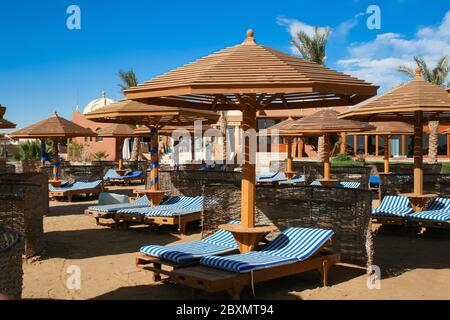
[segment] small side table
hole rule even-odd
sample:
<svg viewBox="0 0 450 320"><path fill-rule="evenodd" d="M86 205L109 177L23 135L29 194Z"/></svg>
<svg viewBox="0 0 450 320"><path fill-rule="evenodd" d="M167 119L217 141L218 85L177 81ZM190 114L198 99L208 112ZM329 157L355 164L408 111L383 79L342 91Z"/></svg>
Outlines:
<svg viewBox="0 0 450 320"><path fill-rule="evenodd" d="M116 171L119 176L124 176L126 171L127 170L121 169L117 169Z"/></svg>
<svg viewBox="0 0 450 320"><path fill-rule="evenodd" d="M297 175L297 172L293 171L287 171L286 170L285 175L287 179L291 179Z"/></svg>
<svg viewBox="0 0 450 320"><path fill-rule="evenodd" d="M423 194L419 195L419 194L410 193L408 194L401 194L401 196L405 196L408 197L412 205L414 211L417 212L422 211L423 209L430 200L439 196L436 194Z"/></svg>
<svg viewBox="0 0 450 320"><path fill-rule="evenodd" d="M263 235L277 230L276 226L258 226L251 228L246 228L241 225L225 224L218 227L223 230L228 231L232 234L236 241L239 247L239 251L242 253L246 253L255 250Z"/></svg>
<svg viewBox="0 0 450 320"><path fill-rule="evenodd" d="M51 187L57 188L61 187L62 181L57 179L52 179L54 180L49 180L49 183L53 186Z"/></svg>

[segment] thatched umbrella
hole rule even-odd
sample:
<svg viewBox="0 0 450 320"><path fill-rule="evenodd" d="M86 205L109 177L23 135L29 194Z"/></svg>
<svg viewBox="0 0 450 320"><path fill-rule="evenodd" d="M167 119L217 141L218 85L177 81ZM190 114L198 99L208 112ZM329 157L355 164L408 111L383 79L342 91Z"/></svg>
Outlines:
<svg viewBox="0 0 450 320"><path fill-rule="evenodd" d="M6 113L6 107L0 105L0 129L12 129L16 128L16 124L13 123L4 118L4 114Z"/></svg>
<svg viewBox="0 0 450 320"><path fill-rule="evenodd" d="M116 170L119 175L122 175L126 172L123 169L123 159L122 150L125 137L126 138L139 136L140 135L135 133L135 126L128 124L112 124L112 125L99 129L97 133L99 137L116 138L119 146L119 153L118 170Z"/></svg>
<svg viewBox="0 0 450 320"><path fill-rule="evenodd" d="M358 121L338 119L339 112L331 109L324 109L306 117L293 121L286 121L282 127L278 124L277 128L280 136L291 138L294 137L307 136L311 136L315 137L320 136L324 136L324 178L320 181L322 185L335 185L338 181L331 178L330 173L331 169L330 162L330 142L329 138L330 134L337 134L343 132L360 132L375 129L367 123ZM269 130L273 130L272 126ZM290 170L292 172L292 164Z"/></svg>
<svg viewBox="0 0 450 320"><path fill-rule="evenodd" d="M450 98L448 93L445 89L424 80L421 75L421 69L417 68L415 79L384 94L367 101L341 114L339 118L353 119L369 121L400 121L414 123L414 193L408 195L413 205L416 210L421 210L429 199L436 196L432 194L428 195L424 194L423 189L423 143L422 138L424 121L439 121L439 123L450 123Z"/></svg>
<svg viewBox="0 0 450 320"><path fill-rule="evenodd" d="M99 122L119 123L123 123L135 125L144 125L150 128L150 135L151 143L150 152L151 156L150 171L150 179L149 183L150 189L148 194L153 200L155 204L162 195L164 191L160 191L158 183L159 150L158 143L159 136L158 131L165 126L184 126L193 124L197 120L203 121L203 123L216 123L220 117L216 112L203 110L196 110L185 108L178 108L150 105L136 101L128 100L123 100L98 109L85 115L87 119Z"/></svg>
<svg viewBox="0 0 450 320"><path fill-rule="evenodd" d="M393 135L414 135L414 127L410 124L403 122L398 121L386 122L375 121L368 123L376 129L374 130L361 133L351 133L357 135L365 134L370 135L377 135L383 137L383 146L384 158L383 156L384 164L384 174L390 174L389 160L390 156L390 140Z"/></svg>
<svg viewBox="0 0 450 320"><path fill-rule="evenodd" d="M256 114L258 110L307 108L352 105L375 95L378 87L315 63L257 44L255 40L253 31L249 30L243 43L217 52L126 90L125 94L128 99L138 100L151 104L167 106L214 110L239 110L243 112L242 130L256 130ZM249 140L245 138L244 147L242 175L241 225L225 226L220 227L232 231L240 246L241 251L253 250L261 234L272 229L262 228L255 228L255 165L254 161L256 150L250 150Z"/></svg>
<svg viewBox="0 0 450 320"><path fill-rule="evenodd" d="M53 180L49 181L54 185L57 186L61 183L58 177L58 143L59 139L64 138L87 137L92 137L98 135L90 129L80 126L66 119L61 117L55 112L50 118L42 120L36 123L11 133L9 136L13 138L32 139L40 139L43 145L46 138L53 141Z"/></svg>

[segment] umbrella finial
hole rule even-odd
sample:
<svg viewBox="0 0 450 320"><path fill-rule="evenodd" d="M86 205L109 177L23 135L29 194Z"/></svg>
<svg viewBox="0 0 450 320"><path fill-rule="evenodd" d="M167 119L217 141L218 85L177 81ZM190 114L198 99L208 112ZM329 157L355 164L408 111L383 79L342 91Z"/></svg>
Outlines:
<svg viewBox="0 0 450 320"><path fill-rule="evenodd" d="M58 116L57 111L54 111L53 114L53 116Z"/></svg>
<svg viewBox="0 0 450 320"><path fill-rule="evenodd" d="M417 67L416 70L415 79L423 79L422 76L422 69L419 67Z"/></svg>
<svg viewBox="0 0 450 320"><path fill-rule="evenodd" d="M248 29L246 35L247 33L247 37L244 41L243 44L246 45L255 45L256 43L255 39L254 38L254 31L252 29Z"/></svg>

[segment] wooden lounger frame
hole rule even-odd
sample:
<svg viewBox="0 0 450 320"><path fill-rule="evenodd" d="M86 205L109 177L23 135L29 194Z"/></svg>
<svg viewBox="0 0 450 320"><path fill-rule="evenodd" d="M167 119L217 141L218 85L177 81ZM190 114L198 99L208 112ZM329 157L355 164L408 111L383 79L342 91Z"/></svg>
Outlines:
<svg viewBox="0 0 450 320"><path fill-rule="evenodd" d="M178 231L182 234L186 234L186 227L187 223L194 221L201 221L201 212L194 213L178 216L170 217L158 216L154 216L148 217L141 215L125 214L115 213L113 220L114 219L116 223L120 223L121 221L126 222L129 224L137 224L160 225L174 225L178 226Z"/></svg>
<svg viewBox="0 0 450 320"><path fill-rule="evenodd" d="M114 219L114 214L116 213L112 212L99 211L87 209L84 212L85 215L95 218L96 222L97 225L101 225L100 220L101 219Z"/></svg>
<svg viewBox="0 0 450 320"><path fill-rule="evenodd" d="M152 275L154 281L161 281L161 275L165 275L173 282L212 293L227 291L234 300L240 299L241 292L245 288L252 285L251 272L241 273L237 273L200 265L182 266L165 262L158 259L149 257L145 259L138 257L136 263L137 267L143 269L151 271ZM331 267L340 262L340 254L331 254L321 253L305 261L301 261L283 265L261 269L253 271L253 283L258 283L310 271L317 270L320 275L322 286L328 286L328 273ZM162 269L162 265L171 267L171 270Z"/></svg>
<svg viewBox="0 0 450 320"><path fill-rule="evenodd" d="M93 195L97 195L105 190L101 184L100 186L94 189L73 190L65 191L64 190L58 191L49 191L49 196L50 198L55 197L66 197L68 198L68 202L72 202L72 200L73 196L85 194L83 195L89 195L89 194Z"/></svg>
<svg viewBox="0 0 450 320"><path fill-rule="evenodd" d="M394 217L384 216L386 217L381 216L379 217L372 217L372 222L374 223L378 223L384 225L392 225L405 226L405 221L406 221L404 217Z"/></svg>
<svg viewBox="0 0 450 320"><path fill-rule="evenodd" d="M449 229L450 227L450 221L436 221L426 220L422 220L416 219L418 220L412 220L412 219L406 221L406 225L409 227L419 227L430 228Z"/></svg>
<svg viewBox="0 0 450 320"><path fill-rule="evenodd" d="M109 179L105 181L107 185L108 184L127 184L129 185L132 181L142 183L144 182L144 172L140 178L133 177L135 178L107 178Z"/></svg>

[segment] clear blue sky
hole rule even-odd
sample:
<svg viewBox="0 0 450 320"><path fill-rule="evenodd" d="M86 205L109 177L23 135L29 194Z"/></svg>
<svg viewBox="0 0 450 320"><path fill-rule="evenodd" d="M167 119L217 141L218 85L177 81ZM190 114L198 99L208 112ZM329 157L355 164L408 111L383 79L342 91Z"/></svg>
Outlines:
<svg viewBox="0 0 450 320"><path fill-rule="evenodd" d="M330 26L334 31L328 45L327 66L349 72L372 81L379 81L383 90L403 79L391 69L401 61L408 62L414 54L421 54L433 61L438 55L449 54L450 42L450 15L445 19L450 7L449 0L420 1L415 0L368 1L364 0L266 1L242 1L233 0L149 1L63 0L29 1L18 0L0 2L0 104L7 106L7 118L22 127L49 116L55 110L69 118L77 103L77 89L81 108L91 100L100 96L103 89L111 99L121 98L117 73L119 69L133 68L142 81L225 47L243 42L247 28L253 28L257 42L287 52L291 52L290 33L305 26ZM374 2L381 7L382 30L369 30L366 26L366 8ZM81 7L81 30L70 31L66 27L66 9L71 3ZM425 45L423 39L433 41Z"/></svg>

